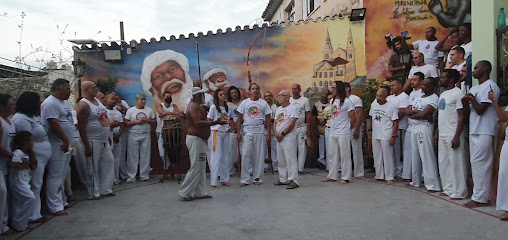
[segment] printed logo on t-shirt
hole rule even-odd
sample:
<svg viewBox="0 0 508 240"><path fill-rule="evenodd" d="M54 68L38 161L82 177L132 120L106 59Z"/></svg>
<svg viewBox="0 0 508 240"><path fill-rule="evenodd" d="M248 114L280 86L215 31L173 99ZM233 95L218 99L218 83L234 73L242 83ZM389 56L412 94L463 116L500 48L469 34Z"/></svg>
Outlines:
<svg viewBox="0 0 508 240"><path fill-rule="evenodd" d="M445 110L446 104L446 102L444 98L442 98L439 102L438 109L441 110Z"/></svg>
<svg viewBox="0 0 508 240"><path fill-rule="evenodd" d="M227 113L221 113L220 115L220 119L223 120L228 120L228 116Z"/></svg>
<svg viewBox="0 0 508 240"><path fill-rule="evenodd" d="M136 115L136 120L142 120L147 119L147 117L145 113L143 112L138 112Z"/></svg>
<svg viewBox="0 0 508 240"><path fill-rule="evenodd" d="M259 107L257 106L252 106L248 108L247 115L251 118L256 118L259 114Z"/></svg>
<svg viewBox="0 0 508 240"><path fill-rule="evenodd" d="M424 138L423 133L419 132L417 133L417 137L419 144L423 144L423 140Z"/></svg>
<svg viewBox="0 0 508 240"><path fill-rule="evenodd" d="M72 115L73 114L69 111L67 111L67 113L65 117L67 120L68 121L71 123L75 122L74 121Z"/></svg>
<svg viewBox="0 0 508 240"><path fill-rule="evenodd" d="M385 111L384 111L380 109L373 109L374 120L377 121L379 121L380 122L382 118L382 116L385 116L386 115Z"/></svg>
<svg viewBox="0 0 508 240"><path fill-rule="evenodd" d="M336 105L333 105L331 110L332 114L332 115L334 118L338 116L339 113L338 108Z"/></svg>
<svg viewBox="0 0 508 240"><path fill-rule="evenodd" d="M293 103L293 104L298 111L298 115L304 114L303 113L303 107L300 103L297 102Z"/></svg>
<svg viewBox="0 0 508 240"><path fill-rule="evenodd" d="M276 122L277 120L277 126L281 125L284 121L285 123L285 112L281 112L278 116L277 114Z"/></svg>
<svg viewBox="0 0 508 240"><path fill-rule="evenodd" d="M236 107L235 109L234 107L233 112L236 118L239 114L239 113Z"/></svg>
<svg viewBox="0 0 508 240"><path fill-rule="evenodd" d="M102 127L109 127L110 125L109 119L108 117L107 110L103 108L99 107L98 109L97 107L97 114L99 115L99 119L98 120L100 123Z"/></svg>
<svg viewBox="0 0 508 240"><path fill-rule="evenodd" d="M424 48L429 49L430 49L430 44L429 44Z"/></svg>

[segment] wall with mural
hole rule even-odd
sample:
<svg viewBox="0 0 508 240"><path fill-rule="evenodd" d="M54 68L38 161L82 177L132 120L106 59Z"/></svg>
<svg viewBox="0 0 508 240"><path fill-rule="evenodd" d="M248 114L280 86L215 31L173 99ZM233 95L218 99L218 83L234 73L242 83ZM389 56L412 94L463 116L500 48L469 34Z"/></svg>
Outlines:
<svg viewBox="0 0 508 240"><path fill-rule="evenodd" d="M177 39L173 36L167 41L164 37L159 41L153 39L149 42L142 41L127 54L128 45L121 46L122 60L114 62L104 61L104 52L83 48L75 52L75 57L86 61L88 70L82 80L93 80L111 75L118 77L119 81L116 90L130 104L134 104L136 92L145 91L149 97L148 102L157 103L165 91L170 91L173 95L173 99L183 109L193 80L199 80L199 70L204 83L212 91L225 85L233 85L244 89L248 88L248 73L247 60L249 60L251 80L260 85L262 91L271 90L276 94L283 89L290 89L293 83L300 83L304 91L311 86L315 91L330 86L331 82L337 80L361 82L366 76L365 51L365 26L342 19L330 19L296 23L288 25L259 27L221 31L215 33L191 35L186 38L182 35ZM208 78L211 74L224 71L225 79ZM102 47L104 49L121 47L113 45Z"/></svg>
<svg viewBox="0 0 508 240"><path fill-rule="evenodd" d="M471 0L368 0L364 0L364 5L367 9L366 18L366 59L368 78L385 78L390 76L387 67L390 56L394 53L387 46L385 36L389 33L395 36L400 36L402 31L407 30L411 38L408 42L425 39L425 29L433 25L437 30L436 38L440 40L447 36L450 31L446 28L456 27L465 22L471 22Z"/></svg>

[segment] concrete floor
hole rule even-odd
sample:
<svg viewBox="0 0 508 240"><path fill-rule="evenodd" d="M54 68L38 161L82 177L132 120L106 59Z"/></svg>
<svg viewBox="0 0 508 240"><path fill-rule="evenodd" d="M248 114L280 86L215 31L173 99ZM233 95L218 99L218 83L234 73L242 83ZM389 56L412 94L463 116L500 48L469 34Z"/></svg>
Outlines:
<svg viewBox="0 0 508 240"><path fill-rule="evenodd" d="M405 188L402 183L391 186L384 184L356 180L346 185L319 182L327 175L323 170L311 169L308 174L300 177L301 188L287 191L283 186L274 186L273 182L277 179L276 175L267 174L263 185L240 188L238 175L233 177L230 182L235 186L208 191L215 198L190 202L180 201L176 195L179 185L175 182L155 183L138 183L116 186L117 196L99 201L82 200L73 203L74 207L68 210L69 215L62 217L52 217L44 224L30 225L33 229L6 237L6 239L203 239L344 239L352 240L359 239L393 240L398 239L461 239L505 239L508 234L508 223L496 219L502 213L490 207L471 210L458 205L466 201L453 202L434 194L428 194L422 189ZM84 191L74 193L79 196L84 196Z"/></svg>

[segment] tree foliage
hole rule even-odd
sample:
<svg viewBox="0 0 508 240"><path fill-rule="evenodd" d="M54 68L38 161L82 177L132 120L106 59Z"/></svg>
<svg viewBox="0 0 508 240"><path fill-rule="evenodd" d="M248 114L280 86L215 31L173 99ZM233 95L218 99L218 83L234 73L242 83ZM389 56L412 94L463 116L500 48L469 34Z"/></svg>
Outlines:
<svg viewBox="0 0 508 240"><path fill-rule="evenodd" d="M364 93L361 97L363 104L364 116L368 116L372 102L376 99L376 94L378 90L380 87L380 82L376 79L368 79L365 85L364 86L363 93Z"/></svg>
<svg viewBox="0 0 508 240"><path fill-rule="evenodd" d="M98 78L95 83L97 87L99 90L100 91L105 94L109 92L114 91L116 86L118 82L118 77L114 76L115 75L111 75L106 79Z"/></svg>

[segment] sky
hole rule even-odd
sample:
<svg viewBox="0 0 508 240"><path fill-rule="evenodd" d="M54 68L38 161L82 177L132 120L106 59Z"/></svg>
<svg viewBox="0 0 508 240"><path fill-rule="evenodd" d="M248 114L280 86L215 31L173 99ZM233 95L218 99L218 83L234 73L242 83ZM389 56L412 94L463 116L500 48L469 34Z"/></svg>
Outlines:
<svg viewBox="0 0 508 240"><path fill-rule="evenodd" d="M72 60L72 44L68 43L67 39L93 39L99 41L120 40L119 22L124 21L125 37L126 41L134 40L138 41L143 38L149 41L154 36L157 40L162 36L168 38L172 35L178 36L183 33L186 37L191 33L206 32L211 31L215 32L219 29L234 28L238 25L242 26L262 22L261 15L269 0L177 0L121 1L111 0L105 1L89 0L85 1L65 0L34 1L30 0L2 0L0 4L0 28L2 32L0 56L0 64L11 66L17 65L11 61L21 56L26 64L30 65L32 70L44 67L46 62L54 59L57 63L61 59L69 64Z"/></svg>

